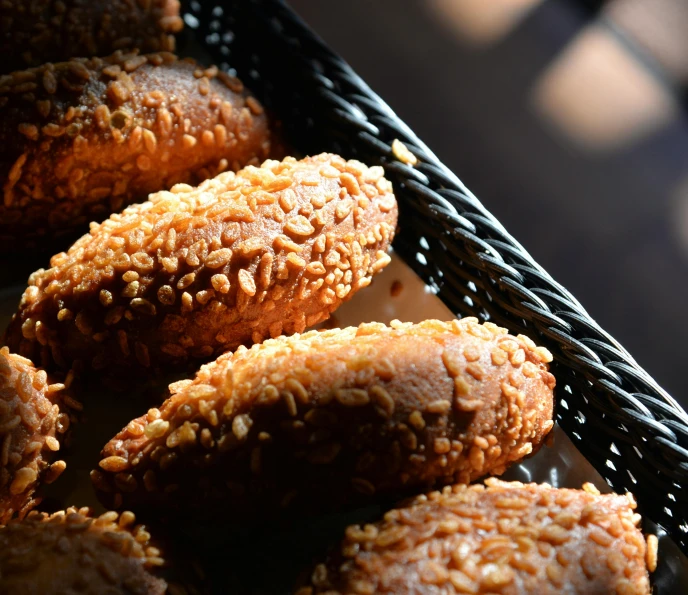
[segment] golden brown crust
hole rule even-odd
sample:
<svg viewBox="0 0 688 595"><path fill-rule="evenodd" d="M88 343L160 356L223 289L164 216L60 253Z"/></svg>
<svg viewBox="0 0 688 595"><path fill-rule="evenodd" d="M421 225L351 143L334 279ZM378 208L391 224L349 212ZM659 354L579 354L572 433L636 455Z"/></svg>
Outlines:
<svg viewBox="0 0 688 595"><path fill-rule="evenodd" d="M286 333L300 332L328 317L329 313L369 282L391 260L386 251L392 240L397 218L397 207L389 182L382 177L382 170L327 154L301 160L267 161L261 168L249 167L236 174L228 172L193 188L181 185L154 195L145 203L134 205L96 226L66 253L54 256L49 270L34 273L5 339L21 353L47 365L67 366L79 358L95 369L121 370L130 378L134 371L176 366L189 358L208 358L240 344Z"/></svg>
<svg viewBox="0 0 688 595"><path fill-rule="evenodd" d="M150 535L142 525L134 526L135 516L130 512L108 512L96 518L90 517L87 509L71 508L51 515L33 512L23 521L13 521L0 529L0 592L16 595L45 595L61 593L103 595L163 595L166 591L166 582L152 574L151 570L163 563L158 549L150 545Z"/></svg>
<svg viewBox="0 0 688 595"><path fill-rule="evenodd" d="M171 53L143 54L118 52L106 58L81 59L38 67L0 77L0 183L3 191L0 206L0 254L50 246L53 237L85 231L90 220L100 221L128 204L145 199L149 193L169 188L177 183L197 183L223 171L261 162L270 155L271 132L262 105L243 88L240 81L212 67L203 69L190 60L179 60Z"/></svg>
<svg viewBox="0 0 688 595"><path fill-rule="evenodd" d="M55 460L63 438L70 425L70 418L65 406L61 412L64 397L73 405L79 405L64 395L64 384L58 383L49 384L48 376L44 371L36 370L29 360L11 353L5 346L0 351L0 523L5 523L16 514L22 516L38 502L32 496L41 482L51 483L60 475L67 465L63 460Z"/></svg>
<svg viewBox="0 0 688 595"><path fill-rule="evenodd" d="M484 485L460 485L419 497L406 505L388 512L380 522L363 526L349 526L340 547L326 563L318 565L312 574L310 586L297 590L297 595L340 594L476 594L526 595L591 594L650 595L650 586L646 563L646 544L639 527L640 515L634 513L635 503L631 496L603 495L588 485L588 490L556 489L548 485L512 483L491 479Z"/></svg>
<svg viewBox="0 0 688 595"><path fill-rule="evenodd" d="M221 357L201 369L195 379L171 385L173 396L160 407L132 422L104 448L99 470L91 473L96 487L105 492L104 500L112 505L205 508L217 501L249 517L253 512L263 517L289 509L310 512L402 494L415 489L474 479L489 473L499 473L537 448L551 428L554 378L547 370L548 352L523 336L513 337L495 325L468 319L453 322L427 321L416 325L396 322L390 327L377 323L271 340Z"/></svg>
<svg viewBox="0 0 688 595"><path fill-rule="evenodd" d="M173 51L175 46L173 34L183 29L183 22L179 15L180 4L178 0L30 0L3 0L0 4L0 54L3 58L0 72L9 72L50 62L67 60L73 57L103 56L118 50L138 48L145 52Z"/></svg>

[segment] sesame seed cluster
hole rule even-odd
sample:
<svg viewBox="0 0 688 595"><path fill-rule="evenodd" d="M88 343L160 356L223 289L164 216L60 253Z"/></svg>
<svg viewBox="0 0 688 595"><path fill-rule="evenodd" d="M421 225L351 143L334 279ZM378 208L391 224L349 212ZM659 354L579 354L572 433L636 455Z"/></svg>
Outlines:
<svg viewBox="0 0 688 595"><path fill-rule="evenodd" d="M136 516L130 512L107 512L95 518L91 516L88 509L69 508L52 514L32 512L24 519L11 521L0 529L0 593L74 593L94 595L112 594L151 595L162 595L167 592L165 581L152 575L149 571L163 564L159 549L150 543L151 536L144 526L136 523Z"/></svg>
<svg viewBox="0 0 688 595"><path fill-rule="evenodd" d="M0 76L0 179L3 185L0 206L0 249L6 253L51 246L55 238L86 230L90 220L101 220L132 202L144 200L148 194L181 183L195 184L226 170L236 170L248 164L257 164L273 154L273 129L260 103L243 87L242 82L212 66L204 69L189 59L182 60L167 52L140 55L138 50L118 51L106 58L74 59Z"/></svg>
<svg viewBox="0 0 688 595"><path fill-rule="evenodd" d="M55 460L63 439L70 425L70 410L80 409L80 404L67 394L63 383L50 383L45 371L36 369L30 361L20 356L10 353L6 346L0 349L0 523L5 523L15 514L22 516L39 502L32 497L40 482L51 483L64 471L66 464L63 460Z"/></svg>
<svg viewBox="0 0 688 595"><path fill-rule="evenodd" d="M656 538L652 536L645 540L639 528L640 515L635 513L636 504L630 495L601 494L588 483L583 490L557 489L550 486L499 481L493 478L473 486L459 485L418 497L405 505L387 512L379 523L347 527L342 543L326 563L315 566L309 585L299 589L296 595L381 594L477 594L498 593L504 595L530 594L551 595L562 593L613 593L627 595L646 595L651 593L647 568L653 571L656 565Z"/></svg>
<svg viewBox="0 0 688 595"><path fill-rule="evenodd" d="M336 509L341 505L457 482L467 483L488 473L500 473L538 448L553 425L552 417L554 377L546 370L552 355L523 336L514 337L496 325L469 318L450 322L431 320L420 323L369 323L354 327L270 339L248 349L242 347L201 368L195 379L172 385L173 395L162 406L131 422L105 447L99 468L91 474L97 488L107 494L106 501L115 506L207 508L211 503L241 507L245 515L283 513L284 509Z"/></svg>
<svg viewBox="0 0 688 595"><path fill-rule="evenodd" d="M119 49L139 48L146 52L163 51L173 51L175 46L173 34L181 30L183 25L180 15L180 4L178 0L58 0L1 0L0 5L0 54L3 58L0 72L8 72L49 62L63 61L75 56L107 55Z"/></svg>
<svg viewBox="0 0 688 595"><path fill-rule="evenodd" d="M132 206L96 225L67 251L51 258L51 269L34 272L5 338L11 349L46 365L68 368L78 359L93 370L146 371L196 358L208 358L248 342L256 342L285 333L299 332L327 318L330 312L364 286L391 260L387 253L397 223L397 204L381 167L371 167L333 155L325 154L300 160L267 161L260 167L249 166L237 173L226 172L194 188L181 184L150 196L146 202Z"/></svg>

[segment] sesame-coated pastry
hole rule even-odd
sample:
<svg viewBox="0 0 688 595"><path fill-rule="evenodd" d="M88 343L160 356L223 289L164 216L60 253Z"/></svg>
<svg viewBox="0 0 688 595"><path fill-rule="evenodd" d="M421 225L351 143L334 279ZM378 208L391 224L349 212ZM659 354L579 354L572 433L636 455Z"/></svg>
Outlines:
<svg viewBox="0 0 688 595"><path fill-rule="evenodd" d="M0 54L3 58L0 67L0 72L9 72L45 63L67 60L73 57L107 56L118 49L138 48L145 52L164 51L173 51L175 44L173 34L183 29L183 22L179 14L180 4L178 0L4 0L0 4Z"/></svg>
<svg viewBox="0 0 688 595"><path fill-rule="evenodd" d="M107 506L202 509L212 510L213 504L242 511L242 517L281 515L286 510L311 513L330 510L454 482L467 482L487 474L500 473L538 448L553 425L552 417L554 377L546 370L552 355L525 337L510 336L505 329L472 318L447 322L431 320L416 324L394 322L390 327L377 323L275 339L224 355L201 369L195 378L171 385L172 396L160 407L133 421L105 446L98 469L91 475Z"/></svg>
<svg viewBox="0 0 688 595"><path fill-rule="evenodd" d="M296 595L383 594L408 595L414 594L588 595L593 594L650 595L648 571L656 568L657 538L648 535L647 544L639 528L640 515L634 513L635 503L631 495L601 494L591 484L585 484L583 490L557 489L548 485L509 483L491 478L482 485L459 485L418 497L405 505L387 512L379 523L347 527L344 540L326 563L315 567L309 585L298 590Z"/></svg>
<svg viewBox="0 0 688 595"><path fill-rule="evenodd" d="M69 406L79 407L78 403L65 394L65 385L61 383L49 384L46 371L36 370L29 360L9 352L4 346L0 351L0 523L5 523L15 514L22 516L39 502L32 497L40 482L51 483L64 471L66 464L61 460L55 460L62 440L70 425Z"/></svg>
<svg viewBox="0 0 688 595"><path fill-rule="evenodd" d="M163 564L159 549L149 544L151 536L143 525L135 525L135 516L130 512L107 512L95 518L90 516L88 509L71 508L49 515L32 511L23 521L15 520L0 528L0 593L24 595L160 595L166 593L166 582L154 575L154 569Z"/></svg>
<svg viewBox="0 0 688 595"><path fill-rule="evenodd" d="M241 82L212 66L206 69L168 53L142 55L118 52L106 58L76 59L0 76L0 184L3 193L0 202L0 254L53 247L54 237L86 231L90 220L100 221L130 203L145 200L149 194L183 182L195 184L222 171L259 163L270 155L271 141L270 126L261 104L245 90Z"/></svg>
<svg viewBox="0 0 688 595"><path fill-rule="evenodd" d="M6 336L8 346L43 364L69 367L76 359L95 370L119 370L132 379L137 369L151 371L159 367L173 369L189 358L208 358L248 342L300 331L327 318L341 303L363 287L391 260L387 253L397 223L397 205L390 185L380 167L369 168L360 163L325 154L300 161L290 158L223 174L194 188L183 185L150 196L149 200L116 214L76 242L68 252L53 256L50 269L34 272Z"/></svg>

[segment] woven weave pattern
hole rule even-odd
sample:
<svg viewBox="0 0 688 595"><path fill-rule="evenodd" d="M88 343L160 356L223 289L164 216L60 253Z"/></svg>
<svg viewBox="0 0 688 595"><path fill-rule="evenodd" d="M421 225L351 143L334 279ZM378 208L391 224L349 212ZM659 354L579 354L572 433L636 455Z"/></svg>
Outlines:
<svg viewBox="0 0 688 595"><path fill-rule="evenodd" d="M300 153L331 151L385 167L386 176L393 182L400 206L400 232L393 247L454 313L492 320L514 332L524 332L549 348L556 358L552 370L558 381L557 420L584 455L616 491L633 491L644 514L667 529L684 551L688 553L688 493L679 487L688 484L688 415L585 310L569 292L549 276L485 208L368 86L279 0L243 0L216 2L187 2L187 33L203 43L213 61L231 66L283 121L290 143ZM420 160L413 168L394 159L391 149L392 140L401 139Z"/></svg>

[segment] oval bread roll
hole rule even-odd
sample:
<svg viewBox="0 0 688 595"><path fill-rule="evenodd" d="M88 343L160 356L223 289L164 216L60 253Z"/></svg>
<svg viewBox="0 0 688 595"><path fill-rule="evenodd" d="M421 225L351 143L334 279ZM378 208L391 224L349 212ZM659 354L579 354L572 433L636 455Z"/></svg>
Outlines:
<svg viewBox="0 0 688 595"><path fill-rule="evenodd" d="M149 193L169 188L177 183L197 183L222 171L259 163L270 155L271 135L268 120L259 102L245 91L240 81L212 67L204 69L190 60L179 60L170 52L145 55L118 52L107 58L79 59L43 66L0 77L0 184L3 190L0 205L0 255L53 247L55 237L87 231L90 220L100 221L128 204L146 199Z"/></svg>
<svg viewBox="0 0 688 595"><path fill-rule="evenodd" d="M546 369L551 354L523 336L515 337L493 324L469 319L449 322L429 321L414 325L396 322L390 327L377 323L275 339L221 357L201 369L195 379L172 385L173 396L160 407L129 423L103 450L100 469L91 474L107 505L133 507L212 509L213 505L242 511L242 517L281 515L285 508L306 512L323 511L456 481L467 482L490 473L500 473L538 448L552 427L554 377Z"/></svg>
<svg viewBox="0 0 688 595"><path fill-rule="evenodd" d="M64 461L56 459L63 438L70 425L70 418L67 407L60 407L66 399L70 404L79 406L74 400L64 395L64 384L58 383L49 384L46 372L35 368L29 360L11 353L5 346L0 351L0 524L5 523L16 514L22 516L39 502L32 496L41 482L50 483L60 475L66 466Z"/></svg>
<svg viewBox="0 0 688 595"><path fill-rule="evenodd" d="M382 169L326 154L301 160L268 161L261 168L249 167L237 173L224 173L196 188L180 185L167 192L161 192L96 226L65 253L53 257L50 270L34 272L7 333L7 343L23 354L49 365L68 366L77 359L96 370L119 370L129 378L139 369L175 368L189 358L208 358L244 343L303 330L323 320L346 299L371 282L371 278L391 260L386 252L393 237L397 219L397 205L389 182L382 177Z"/></svg>
<svg viewBox="0 0 688 595"><path fill-rule="evenodd" d="M179 0L3 0L0 4L0 54L3 58L0 68L0 72L9 72L45 63L67 60L73 57L98 56L108 55L118 49L137 48L147 52L174 50L175 42L172 34L182 30L183 22L179 15L180 5Z"/></svg>
<svg viewBox="0 0 688 595"><path fill-rule="evenodd" d="M484 485L459 485L423 496L385 514L383 521L363 526L350 526L339 548L326 564L318 565L311 576L311 586L299 589L296 595L383 594L408 595L420 593L441 593L522 595L601 594L650 595L648 568L653 571L656 565L656 537L649 536L646 542L639 528L640 515L634 513L636 505L631 495L601 494L588 483L583 490L557 489L547 485L502 482L493 478Z"/></svg>
<svg viewBox="0 0 688 595"><path fill-rule="evenodd" d="M135 516L130 512L107 512L96 518L89 517L88 509L70 508L50 515L34 512L22 521L13 521L0 529L0 592L15 595L53 595L71 593L98 595L163 595L166 591L166 582L152 573L153 569L164 563L157 548L149 545L150 535L142 525L134 526Z"/></svg>

